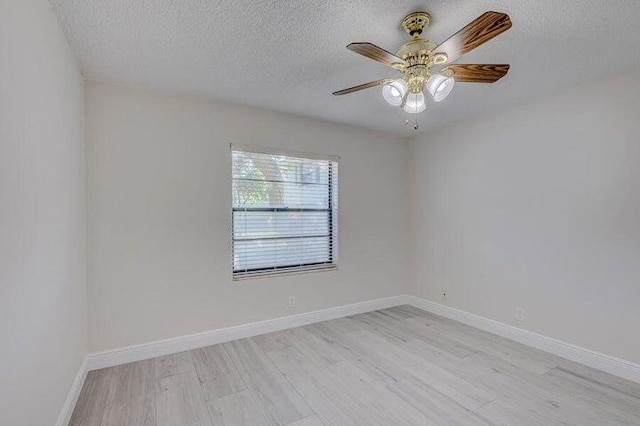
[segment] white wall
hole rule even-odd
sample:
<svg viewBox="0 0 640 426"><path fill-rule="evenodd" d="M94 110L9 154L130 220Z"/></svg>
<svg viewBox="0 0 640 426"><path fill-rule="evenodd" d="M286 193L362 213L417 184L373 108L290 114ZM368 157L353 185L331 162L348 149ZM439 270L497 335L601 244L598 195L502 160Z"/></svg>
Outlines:
<svg viewBox="0 0 640 426"><path fill-rule="evenodd" d="M86 334L86 215L84 161L84 85L71 53L47 0L0 0L0 425L53 425L87 351Z"/></svg>
<svg viewBox="0 0 640 426"><path fill-rule="evenodd" d="M412 269L414 293L428 299L634 362L640 362L640 217L640 72L632 72L554 97L450 125L446 129L411 142L413 225L415 259ZM527 317L524 323L515 322L516 306L525 308ZM446 301L440 296L444 291L449 295Z"/></svg>
<svg viewBox="0 0 640 426"><path fill-rule="evenodd" d="M87 159L89 206L89 319L90 351L98 351L344 304L407 293L408 289L407 230L407 146L404 140L377 133L255 109L168 96L89 82L86 87L87 125ZM231 177L230 143L281 148L340 156L339 270L235 282L231 281ZM297 296L297 308L287 309L289 295Z"/></svg>

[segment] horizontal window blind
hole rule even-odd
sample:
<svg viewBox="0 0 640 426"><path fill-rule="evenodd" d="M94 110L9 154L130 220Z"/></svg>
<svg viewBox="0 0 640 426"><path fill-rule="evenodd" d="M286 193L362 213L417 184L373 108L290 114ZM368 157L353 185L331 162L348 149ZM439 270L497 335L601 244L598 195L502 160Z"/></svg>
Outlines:
<svg viewBox="0 0 640 426"><path fill-rule="evenodd" d="M235 278L269 274L336 267L337 259L338 162L335 158L315 156L308 158L303 154L271 153L232 146L233 238L233 272Z"/></svg>

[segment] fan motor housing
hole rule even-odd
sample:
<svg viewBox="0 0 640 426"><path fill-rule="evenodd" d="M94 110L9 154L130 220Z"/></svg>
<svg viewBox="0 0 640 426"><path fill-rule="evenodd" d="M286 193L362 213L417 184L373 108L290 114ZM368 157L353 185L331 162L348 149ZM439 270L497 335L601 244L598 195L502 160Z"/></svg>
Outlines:
<svg viewBox="0 0 640 426"><path fill-rule="evenodd" d="M425 81L431 76L430 68L435 64L429 54L436 48L436 43L418 36L403 45L397 50L396 55L406 61L407 65L404 71L404 78L407 83L410 92L415 93L422 91Z"/></svg>
<svg viewBox="0 0 640 426"><path fill-rule="evenodd" d="M436 46L436 44L430 40L418 37L411 40L400 47L396 52L396 56L397 56L405 60L409 65L426 64L430 54Z"/></svg>

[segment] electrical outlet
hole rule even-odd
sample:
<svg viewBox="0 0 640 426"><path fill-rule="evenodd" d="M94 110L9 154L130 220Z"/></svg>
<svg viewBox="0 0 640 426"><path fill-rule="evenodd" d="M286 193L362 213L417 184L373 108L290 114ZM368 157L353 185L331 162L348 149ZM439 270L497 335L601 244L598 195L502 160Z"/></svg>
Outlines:
<svg viewBox="0 0 640 426"><path fill-rule="evenodd" d="M288 307L290 308L294 308L296 305L296 297L294 296L290 296L289 298Z"/></svg>
<svg viewBox="0 0 640 426"><path fill-rule="evenodd" d="M523 322L526 320L526 316L525 309L521 307L516 307L516 320L522 322Z"/></svg>

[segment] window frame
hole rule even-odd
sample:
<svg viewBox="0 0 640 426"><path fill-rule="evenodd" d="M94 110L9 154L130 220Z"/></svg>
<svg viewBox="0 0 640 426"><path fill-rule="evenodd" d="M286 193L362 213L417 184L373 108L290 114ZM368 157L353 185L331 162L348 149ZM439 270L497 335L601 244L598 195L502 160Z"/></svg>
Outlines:
<svg viewBox="0 0 640 426"><path fill-rule="evenodd" d="M304 274L314 272L338 270L338 219L339 203L338 174L333 169L335 165L339 170L339 156L296 151L237 144L230 144L231 175L231 272L233 281L239 281L258 278L265 278L286 275ZM234 180L233 157L233 152L245 152L268 155L293 157L309 160L320 160L328 162L328 196L327 209L299 208L264 208L265 211L286 211L290 212L303 211L326 211L329 217L328 221L329 233L328 237L329 245L329 254L327 262L317 262L297 265L264 267L237 271L234 269L235 253L234 215L237 210L234 206L233 195L233 184Z"/></svg>

